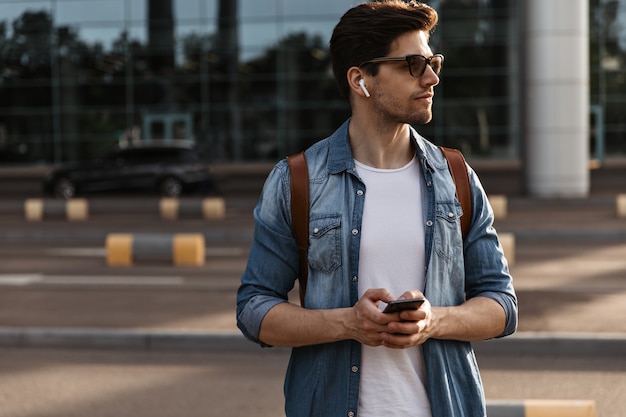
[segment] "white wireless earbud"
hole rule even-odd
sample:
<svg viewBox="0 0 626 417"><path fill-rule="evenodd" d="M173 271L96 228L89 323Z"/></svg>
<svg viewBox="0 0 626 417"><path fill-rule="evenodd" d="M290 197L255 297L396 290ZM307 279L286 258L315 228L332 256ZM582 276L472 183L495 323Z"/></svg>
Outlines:
<svg viewBox="0 0 626 417"><path fill-rule="evenodd" d="M360 79L359 84L364 93L366 97L370 97L370 94L365 86L365 84L364 79Z"/></svg>

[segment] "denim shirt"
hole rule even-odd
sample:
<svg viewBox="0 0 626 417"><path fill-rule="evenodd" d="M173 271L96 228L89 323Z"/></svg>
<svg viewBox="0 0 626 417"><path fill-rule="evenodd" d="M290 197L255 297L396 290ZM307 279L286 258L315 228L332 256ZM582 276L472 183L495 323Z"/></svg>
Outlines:
<svg viewBox="0 0 626 417"><path fill-rule="evenodd" d="M473 204L472 225L464 242L461 236L460 225L461 207L455 196L455 186L441 151L411 129L411 135L423 173L423 223L425 228L426 268L425 295L433 306L457 306L473 296L487 297L499 302L506 314L506 327L500 337L513 333L517 325L517 302L507 264L493 226L493 212L475 172L469 168ZM358 300L359 259L360 237L366 187L357 175L348 137L349 119L335 133L306 150L310 185L310 223L309 227L308 280L305 302L306 308L327 309L353 306ZM298 272L299 256L291 226L289 169L285 159L274 167L267 179L259 201L254 210L255 232L247 267L243 274L237 296L237 323L244 336L266 347L258 338L261 323L266 313L277 304L287 302L289 293L294 286ZM291 417L354 417L357 413L362 345L353 339L340 342L293 348L284 384L286 416ZM476 417L485 415L485 400L478 368L471 345L467 342L430 339L423 346L427 378L427 389L433 417Z"/></svg>

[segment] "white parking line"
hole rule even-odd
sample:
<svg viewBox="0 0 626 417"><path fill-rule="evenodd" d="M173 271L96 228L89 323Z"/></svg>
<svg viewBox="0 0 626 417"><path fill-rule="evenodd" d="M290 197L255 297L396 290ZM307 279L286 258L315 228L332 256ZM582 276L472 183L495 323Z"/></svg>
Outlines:
<svg viewBox="0 0 626 417"><path fill-rule="evenodd" d="M55 285L100 285L123 286L139 285L152 286L173 286L182 285L186 282L183 277L132 276L80 276L58 275L30 274L0 274L0 286L24 286L36 284Z"/></svg>
<svg viewBox="0 0 626 417"><path fill-rule="evenodd" d="M27 285L38 282L42 281L43 275L41 274L4 274L0 276L0 285L9 285L16 286Z"/></svg>

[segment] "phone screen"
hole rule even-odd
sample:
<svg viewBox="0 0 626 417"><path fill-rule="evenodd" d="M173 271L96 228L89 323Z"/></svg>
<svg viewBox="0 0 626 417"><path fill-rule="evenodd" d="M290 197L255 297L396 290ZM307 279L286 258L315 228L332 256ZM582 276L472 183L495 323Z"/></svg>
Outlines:
<svg viewBox="0 0 626 417"><path fill-rule="evenodd" d="M385 313L391 313L400 311L408 309L418 309L425 300L425 298L413 298L415 299L410 299L396 300L392 301L387 305L383 311Z"/></svg>

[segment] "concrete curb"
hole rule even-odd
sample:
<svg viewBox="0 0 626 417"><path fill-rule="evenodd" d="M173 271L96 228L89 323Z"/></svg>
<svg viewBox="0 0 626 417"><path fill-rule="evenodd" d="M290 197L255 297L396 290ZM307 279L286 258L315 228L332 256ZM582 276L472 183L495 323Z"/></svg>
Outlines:
<svg viewBox="0 0 626 417"><path fill-rule="evenodd" d="M540 417L553 417L557 416L578 417L596 417L596 404L594 400L538 400L530 399L528 400L492 401L487 401L487 413L489 417L523 417L527 416Z"/></svg>
<svg viewBox="0 0 626 417"><path fill-rule="evenodd" d="M531 332L519 332L507 338L486 341L473 344L475 351L480 354L491 355L504 354L546 356L586 356L590 357L597 356L626 357L626 335L615 333L553 333Z"/></svg>
<svg viewBox="0 0 626 417"><path fill-rule="evenodd" d="M56 328L21 327L0 327L0 347L11 348L74 348L156 350L254 351L262 350L259 346L248 341L238 331L220 331L137 329ZM626 335L616 334L564 334L523 332L507 338L476 343L472 344L477 354L490 355L503 354L549 356L597 356L626 357Z"/></svg>
<svg viewBox="0 0 626 417"><path fill-rule="evenodd" d="M212 350L245 351L260 350L260 347L245 340L239 332L229 331L162 330L144 329L114 329L74 328L0 327L0 347L23 348L82 348L105 349L158 350Z"/></svg>

